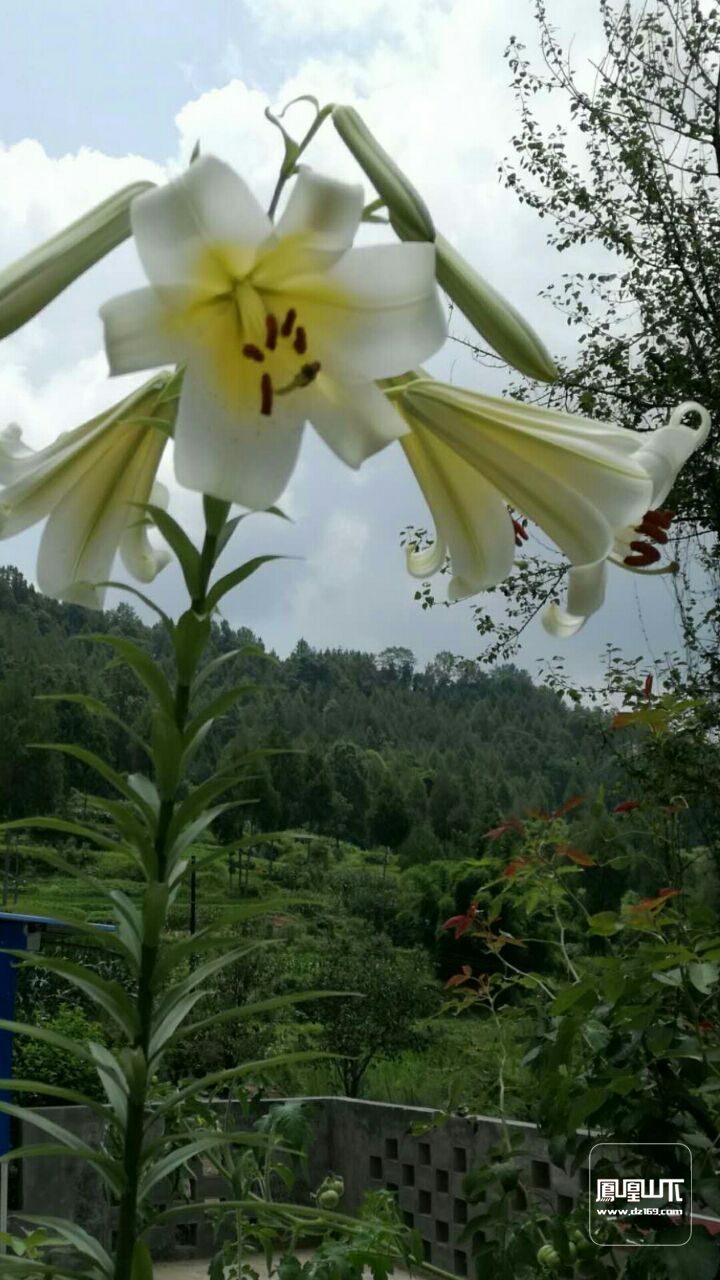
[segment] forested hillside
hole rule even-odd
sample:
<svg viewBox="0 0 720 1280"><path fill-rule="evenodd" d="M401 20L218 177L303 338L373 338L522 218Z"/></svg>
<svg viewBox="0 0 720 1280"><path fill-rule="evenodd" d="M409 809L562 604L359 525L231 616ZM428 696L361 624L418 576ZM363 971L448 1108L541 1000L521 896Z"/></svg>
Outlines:
<svg viewBox="0 0 720 1280"><path fill-rule="evenodd" d="M231 831L248 820L266 831L300 826L363 846L373 844L399 850L407 863L472 853L486 828L513 811L556 807L571 795L610 780L612 756L602 748L602 720L581 708L568 709L555 692L534 685L527 674L509 666L487 673L472 662L442 652L422 670L407 649L388 649L378 656L343 650L315 652L302 639L284 662L265 652L260 638L222 623L214 628L210 659L226 656L209 677L215 692L250 679L258 692L228 714L212 738L212 755L200 753L194 766L198 779L218 763L227 767L239 749L269 748L244 790L257 801L224 820ZM145 695L128 668L114 664L110 650L89 640L96 629L134 638L159 658L170 648L162 622L149 627L125 604L103 616L41 597L13 567L0 569L0 715L0 814L3 818L62 811L72 804L74 791L96 788L80 762L28 746L32 742L74 741L110 757L122 771L141 767L137 747L121 727L92 715L79 703L36 700L52 692L103 694L129 729L147 733Z"/></svg>

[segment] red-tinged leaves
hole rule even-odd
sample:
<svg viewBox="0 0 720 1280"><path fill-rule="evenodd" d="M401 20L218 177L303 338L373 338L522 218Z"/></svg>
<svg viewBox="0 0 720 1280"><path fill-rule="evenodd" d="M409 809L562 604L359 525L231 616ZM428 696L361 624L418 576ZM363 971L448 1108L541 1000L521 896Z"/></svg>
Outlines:
<svg viewBox="0 0 720 1280"><path fill-rule="evenodd" d="M446 982L445 987L448 988L453 988L461 985L469 981L472 976L472 968L468 965L463 965L461 973L454 975Z"/></svg>
<svg viewBox="0 0 720 1280"><path fill-rule="evenodd" d="M445 921L441 927L443 929L454 928L454 936L456 940L463 936L469 929L473 923L477 912L477 908L476 904L472 904L465 915L457 915L452 917Z"/></svg>
<svg viewBox="0 0 720 1280"><path fill-rule="evenodd" d="M595 865L594 860L587 854L581 851L575 849L567 845L562 845L557 847L556 853L560 856L566 857L579 866L590 867Z"/></svg>
<svg viewBox="0 0 720 1280"><path fill-rule="evenodd" d="M636 800L627 800L615 806L612 811L614 813L623 813L632 811L641 807L641 802Z"/></svg>
<svg viewBox="0 0 720 1280"><path fill-rule="evenodd" d="M681 891L676 889L668 888L664 888L658 891L657 896L645 898L638 903L631 906L631 910L635 912L648 911L653 911L662 907L669 898L679 895Z"/></svg>
<svg viewBox="0 0 720 1280"><path fill-rule="evenodd" d="M530 859L522 857L519 857L514 859L507 865L502 873L504 877L513 878L522 866L530 865Z"/></svg>
<svg viewBox="0 0 720 1280"><path fill-rule="evenodd" d="M483 838L490 840L497 839L511 831L524 835L525 831L522 823L516 819L510 819L485 833Z"/></svg>
<svg viewBox="0 0 720 1280"><path fill-rule="evenodd" d="M653 682L653 677L650 673L645 679L643 689L643 695L647 701L652 697Z"/></svg>
<svg viewBox="0 0 720 1280"><path fill-rule="evenodd" d="M696 1030L701 1034L709 1032L714 1030L716 1025L713 1021L707 1020L702 1020L696 1024Z"/></svg>
<svg viewBox="0 0 720 1280"><path fill-rule="evenodd" d="M587 795L580 795L578 794L573 796L555 811L551 817L558 818L563 816L585 802Z"/></svg>

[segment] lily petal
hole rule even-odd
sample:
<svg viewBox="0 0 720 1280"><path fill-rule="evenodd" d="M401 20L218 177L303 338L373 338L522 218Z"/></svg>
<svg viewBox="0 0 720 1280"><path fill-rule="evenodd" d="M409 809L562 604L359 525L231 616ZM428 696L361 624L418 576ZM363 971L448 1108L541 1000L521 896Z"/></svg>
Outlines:
<svg viewBox="0 0 720 1280"><path fill-rule="evenodd" d="M38 554L37 577L40 590L51 596L83 604L87 607L102 608L105 590L92 584L108 580L119 544L128 542L127 524L135 524L139 515L130 504L143 498L147 500L151 483L143 487L144 467L148 464L144 449L138 446L138 430L148 435L147 429L123 430L118 428L103 459L103 465L88 468L53 509L42 536ZM141 580L146 581L168 562L169 556L161 550L152 561L143 562ZM153 444L155 453L166 443L158 432Z"/></svg>
<svg viewBox="0 0 720 1280"><path fill-rule="evenodd" d="M434 246L416 242L411 244L370 246L351 250L324 275L293 282L293 297L301 301L303 316L319 359L353 378L380 378L393 375L423 359L438 349L446 335L447 323L434 280Z"/></svg>
<svg viewBox="0 0 720 1280"><path fill-rule="evenodd" d="M336 380L321 371L314 382L304 393L307 417L323 440L344 463L358 469L364 460L385 447L394 440L406 435L409 429L399 414L379 389L372 383L353 384Z"/></svg>
<svg viewBox="0 0 720 1280"><path fill-rule="evenodd" d="M555 426L552 415L545 419L542 412L525 404L467 392L430 380L411 381L403 394L406 403L423 423L481 474L509 501L543 529L576 565L604 559L613 546L615 526L635 523L648 508L653 487L645 470L623 447L613 453L602 440L609 430L603 424L599 433L590 429L578 434L564 424Z"/></svg>
<svg viewBox="0 0 720 1280"><path fill-rule="evenodd" d="M707 410L696 402L684 402L672 412L668 425L639 437L639 446L635 455L636 461L646 469L652 478L654 487L650 507L656 507L662 504L673 486L679 472L695 451L704 444L710 431L711 419ZM696 430L683 424L681 420L692 411L700 417L700 425Z"/></svg>
<svg viewBox="0 0 720 1280"><path fill-rule="evenodd" d="M105 345L111 374L117 375L180 362L184 357L184 351L178 336L172 333L168 323L166 311L153 289L146 288L119 295L105 303L99 310L104 327Z"/></svg>
<svg viewBox="0 0 720 1280"><path fill-rule="evenodd" d="M541 616L542 625L548 633L558 638L569 638L576 634L584 625L588 618L602 607L605 598L607 571L607 562L602 560L592 564L572 567L568 573L568 588L566 605L564 608L554 602L547 606Z"/></svg>
<svg viewBox="0 0 720 1280"><path fill-rule="evenodd" d="M303 257L298 259L297 268L290 274L301 274L327 269L351 248L361 219L364 202L363 186L339 182L315 173L308 169L302 169L295 182L285 209L275 228L272 241L282 243L284 238L302 247ZM271 244L252 276L259 287L272 287L274 273L272 268L273 252Z"/></svg>
<svg viewBox="0 0 720 1280"><path fill-rule="evenodd" d="M151 283L159 288L184 285L205 287L211 263L207 250L232 248L233 264L240 278L250 269L259 247L272 234L272 223L245 183L233 169L215 157L207 156L197 160L177 179L136 199L131 208L131 222L141 262ZM223 283L225 264L221 261L217 278Z"/></svg>
<svg viewBox="0 0 720 1280"><path fill-rule="evenodd" d="M257 510L264 510L274 505L288 482L297 460L304 423L303 401L287 396L287 407L276 412L271 420L249 405L238 412L238 404L228 399L225 388L212 380L198 360L189 365L185 375L175 431L175 470L178 481L188 488Z"/></svg>
<svg viewBox="0 0 720 1280"><path fill-rule="evenodd" d="M108 578L116 551L121 547L129 569L147 582L169 561L168 552L151 548L145 527L138 526L141 516L134 504L148 501L175 412L175 381L168 376L155 378L113 408L73 431L64 433L46 449L35 452L22 445L15 430L9 434L9 445L14 455L14 481L0 491L0 537L9 537L50 515L41 540L38 561L38 584L47 594L96 608L102 607L103 593L91 584Z"/></svg>
<svg viewBox="0 0 720 1280"><path fill-rule="evenodd" d="M508 576L512 569L515 552L513 527L506 505L496 490L476 471L431 432L418 425L400 442L433 515L436 529L436 542L424 551L407 550L407 568L414 577L427 577L440 568L449 552L453 574L448 593L449 600L459 600L495 585Z"/></svg>

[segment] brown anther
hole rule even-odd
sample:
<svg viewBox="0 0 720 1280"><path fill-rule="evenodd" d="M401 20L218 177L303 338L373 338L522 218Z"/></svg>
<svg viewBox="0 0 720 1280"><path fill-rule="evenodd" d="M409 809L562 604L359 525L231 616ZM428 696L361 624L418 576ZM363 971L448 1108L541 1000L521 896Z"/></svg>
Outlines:
<svg viewBox="0 0 720 1280"><path fill-rule="evenodd" d="M668 540L668 535L660 525L653 523L646 515L641 524L635 527L637 532L645 535L657 543L663 545L667 544Z"/></svg>
<svg viewBox="0 0 720 1280"><path fill-rule="evenodd" d="M242 347L242 352L245 357L257 362L263 362L265 357L261 349L254 344L248 343Z"/></svg>
<svg viewBox="0 0 720 1280"><path fill-rule="evenodd" d="M296 313L295 309L291 308L287 312L285 318L281 327L280 332L283 337L289 337L291 334L295 324L296 317Z"/></svg>
<svg viewBox="0 0 720 1280"><path fill-rule="evenodd" d="M664 529L669 529L676 514L672 511L667 509L662 509L658 510L650 510L643 519L651 518L653 523Z"/></svg>
<svg viewBox="0 0 720 1280"><path fill-rule="evenodd" d="M269 313L265 317L266 329L266 340L265 345L268 350L275 350L277 345L278 333L278 324L277 319L273 314Z"/></svg>
<svg viewBox="0 0 720 1280"><path fill-rule="evenodd" d="M307 339L304 327L298 326L293 344L294 350L300 355L304 355L307 349Z"/></svg>
<svg viewBox="0 0 720 1280"><path fill-rule="evenodd" d="M660 552L648 542L638 540L630 543L631 551L636 554L626 556L623 561L628 567L639 568L647 567L661 559Z"/></svg>
<svg viewBox="0 0 720 1280"><path fill-rule="evenodd" d="M319 372L321 367L319 360L303 365L301 369L301 374L307 385L314 380Z"/></svg>
<svg viewBox="0 0 720 1280"><path fill-rule="evenodd" d="M516 519L512 517L512 522L515 538L515 543L516 547L521 547L524 541L529 540L529 535L525 527Z"/></svg>
<svg viewBox="0 0 720 1280"><path fill-rule="evenodd" d="M262 375L261 382L261 404L260 413L266 416L270 416L272 412L273 396L273 389L270 374L266 372Z"/></svg>

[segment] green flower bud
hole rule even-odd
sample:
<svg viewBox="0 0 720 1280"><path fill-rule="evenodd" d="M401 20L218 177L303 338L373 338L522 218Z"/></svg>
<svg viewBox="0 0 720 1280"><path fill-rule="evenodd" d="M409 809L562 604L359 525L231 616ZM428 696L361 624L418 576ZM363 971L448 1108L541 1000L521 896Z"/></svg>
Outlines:
<svg viewBox="0 0 720 1280"><path fill-rule="evenodd" d="M336 129L343 141L360 165L387 206L392 225L401 239L408 240L431 241L435 238L435 229L429 212L422 198L385 150L378 143L354 108L343 106L338 106L333 109L332 119Z"/></svg>
<svg viewBox="0 0 720 1280"><path fill-rule="evenodd" d="M134 198L155 185L144 181L129 185L102 202L57 234L0 272L0 338L5 337L26 323L77 278L128 237L131 231L129 211Z"/></svg>
<svg viewBox="0 0 720 1280"><path fill-rule="evenodd" d="M527 376L544 381L554 381L559 373L552 358L539 338L515 308L472 268L468 262L438 233L436 237L436 273L439 284L491 347L510 365Z"/></svg>

